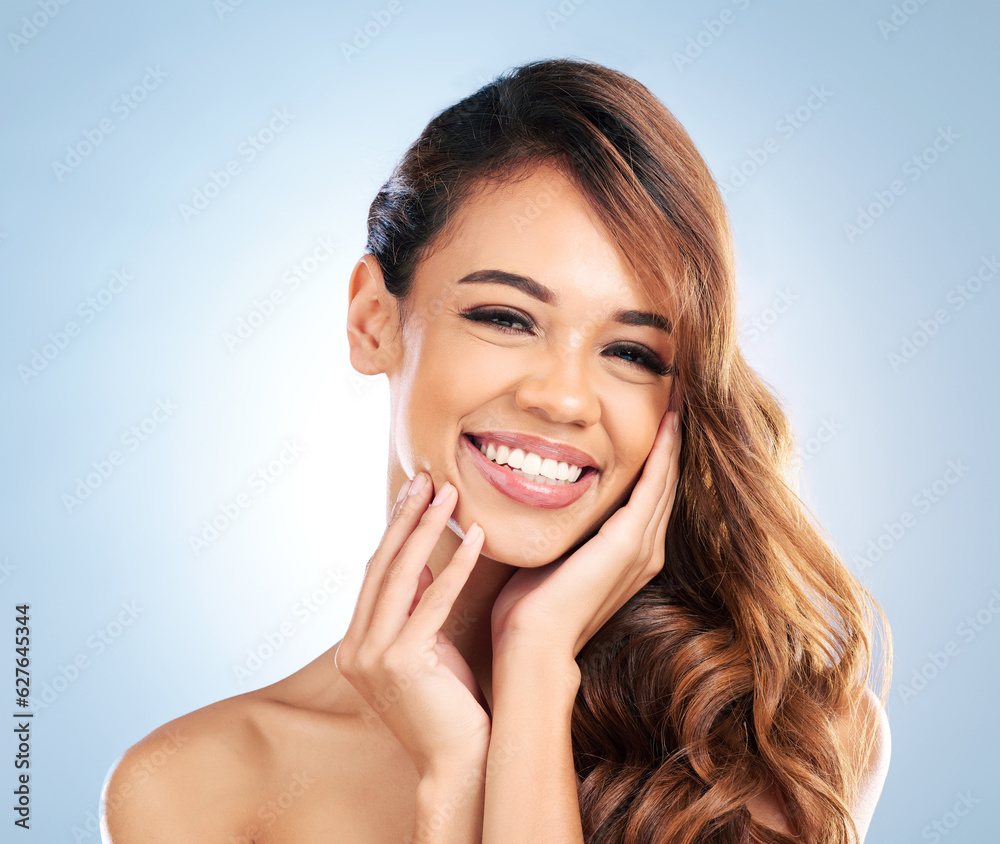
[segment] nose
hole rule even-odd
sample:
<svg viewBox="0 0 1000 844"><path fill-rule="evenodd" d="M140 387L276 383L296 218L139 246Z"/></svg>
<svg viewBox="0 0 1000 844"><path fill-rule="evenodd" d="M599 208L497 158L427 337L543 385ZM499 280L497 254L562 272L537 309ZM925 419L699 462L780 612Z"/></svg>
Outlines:
<svg viewBox="0 0 1000 844"><path fill-rule="evenodd" d="M600 418L600 403L594 380L595 374L588 367L581 350L558 348L549 352L539 353L529 375L520 382L515 393L515 399L519 407L539 415L550 421L585 426L595 424Z"/></svg>

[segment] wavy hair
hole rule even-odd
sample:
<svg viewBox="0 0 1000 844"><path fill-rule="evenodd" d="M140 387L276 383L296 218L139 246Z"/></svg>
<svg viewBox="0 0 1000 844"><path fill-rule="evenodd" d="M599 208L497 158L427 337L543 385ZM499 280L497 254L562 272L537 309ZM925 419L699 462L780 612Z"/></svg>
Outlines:
<svg viewBox="0 0 1000 844"><path fill-rule="evenodd" d="M465 198L485 183L519 178L540 162L557 164L579 187L618 245L649 300L667 308L673 319L683 432L678 491L666 534L666 566L599 630L577 657L582 676L571 725L584 832L590 844L792 844L846 844L859 838L848 809L860 777L838 743L837 713L854 713L862 702L876 649L882 654L880 698L885 701L892 644L882 610L846 568L792 487L793 439L785 414L767 386L747 363L738 345L734 263L727 215L714 178L681 124L646 87L624 74L592 62L556 58L515 67L432 119L398 164L371 204L366 248L380 263L388 290L400 300L403 313L414 272ZM798 835L794 839L752 821L746 803L776 787ZM876 619L885 627L880 649L876 648ZM860 740L872 747L874 730Z"/></svg>

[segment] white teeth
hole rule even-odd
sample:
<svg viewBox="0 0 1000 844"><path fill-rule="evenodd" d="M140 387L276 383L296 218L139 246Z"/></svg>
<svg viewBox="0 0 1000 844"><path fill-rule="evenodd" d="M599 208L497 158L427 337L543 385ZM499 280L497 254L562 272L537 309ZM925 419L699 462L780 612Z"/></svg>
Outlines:
<svg viewBox="0 0 1000 844"><path fill-rule="evenodd" d="M539 455L516 448L512 449L506 445L496 445L492 443L481 443L479 449L489 459L499 464L504 464L533 483L555 485L563 483L573 483L578 480L582 473L582 468L564 461L557 461L552 458L543 458Z"/></svg>
<svg viewBox="0 0 1000 844"><path fill-rule="evenodd" d="M539 475L542 464L542 458L536 454L532 453L525 454L525 456L521 466L522 471L527 475Z"/></svg>
<svg viewBox="0 0 1000 844"><path fill-rule="evenodd" d="M545 477L541 475L527 475L519 469L514 469L513 472L524 477L530 482L541 485L564 485L570 483L567 481L560 481Z"/></svg>

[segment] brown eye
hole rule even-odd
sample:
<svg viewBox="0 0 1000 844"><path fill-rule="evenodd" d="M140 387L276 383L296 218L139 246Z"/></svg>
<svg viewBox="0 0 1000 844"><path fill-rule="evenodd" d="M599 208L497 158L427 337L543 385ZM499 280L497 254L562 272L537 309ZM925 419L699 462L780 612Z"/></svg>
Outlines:
<svg viewBox="0 0 1000 844"><path fill-rule="evenodd" d="M482 308L460 312L464 319L491 325L502 331L509 333L521 333L530 332L534 326L530 319L516 311L496 308Z"/></svg>
<svg viewBox="0 0 1000 844"><path fill-rule="evenodd" d="M641 367L659 376L673 375L673 367L665 365L652 351L641 345L632 343L617 343L604 350L604 354L635 366Z"/></svg>

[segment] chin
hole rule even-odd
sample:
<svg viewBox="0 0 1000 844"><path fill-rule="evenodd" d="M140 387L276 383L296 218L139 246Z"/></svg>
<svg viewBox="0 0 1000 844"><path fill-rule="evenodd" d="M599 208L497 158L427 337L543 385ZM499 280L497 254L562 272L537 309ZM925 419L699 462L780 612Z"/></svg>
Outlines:
<svg viewBox="0 0 1000 844"><path fill-rule="evenodd" d="M536 568L544 566L572 552L589 538L594 532L581 536L575 530L572 536L568 536L554 525L549 530L528 531L521 534L519 539L514 539L519 533L515 530L493 529L497 535L494 539L490 538L491 531L484 525L486 532L486 540L480 554L484 557L502 564L522 568Z"/></svg>
<svg viewBox="0 0 1000 844"><path fill-rule="evenodd" d="M457 518L462 526L477 521L486 531L486 539L480 555L503 564L518 567L542 567L562 557L596 532L593 511L601 477L591 458L578 450L526 435L507 432L494 432L488 435L463 435L460 439L455 469L456 483L460 490ZM582 465L573 477L556 484L544 483L541 475L523 475L521 459L516 465L498 465L493 459L495 452L492 448L487 452L487 441L499 443L505 446L526 446L555 463L556 458L576 459ZM563 473L572 469L564 463ZM529 458L523 457L525 467Z"/></svg>

